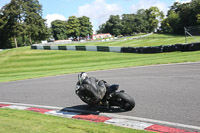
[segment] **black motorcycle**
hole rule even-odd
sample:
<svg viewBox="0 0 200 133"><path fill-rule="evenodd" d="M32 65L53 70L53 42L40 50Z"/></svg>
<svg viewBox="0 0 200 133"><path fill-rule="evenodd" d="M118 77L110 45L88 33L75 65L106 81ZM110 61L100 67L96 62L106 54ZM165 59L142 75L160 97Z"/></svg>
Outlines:
<svg viewBox="0 0 200 133"><path fill-rule="evenodd" d="M107 108L111 108L111 106L117 106L127 111L131 110L135 107L135 103L134 99L124 92L124 90L118 91L119 85L114 84L112 85L106 86L106 93L103 99L97 104L93 104L92 98L91 98L92 96L90 92L85 90L86 91L79 91L79 89L76 89L76 93L80 98L81 100L91 106L98 106L96 105L106 106Z"/></svg>

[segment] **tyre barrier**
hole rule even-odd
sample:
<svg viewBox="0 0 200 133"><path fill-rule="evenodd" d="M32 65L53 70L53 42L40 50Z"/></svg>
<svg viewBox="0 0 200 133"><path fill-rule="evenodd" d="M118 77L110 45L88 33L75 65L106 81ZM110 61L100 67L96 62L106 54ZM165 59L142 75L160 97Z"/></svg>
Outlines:
<svg viewBox="0 0 200 133"><path fill-rule="evenodd" d="M158 46L146 47L126 47L102 46L52 46L36 45L32 45L31 48L32 49L52 50L65 50L82 51L93 51L110 52L128 53L132 53L151 54L155 53L172 52L179 51L183 52L192 51L196 51L200 50L200 42L196 43L183 44L165 45Z"/></svg>
<svg viewBox="0 0 200 133"><path fill-rule="evenodd" d="M66 50L81 51L94 51L109 52L121 52L121 47L104 46L49 46L37 45L33 45L32 44L31 49L35 49L48 50Z"/></svg>

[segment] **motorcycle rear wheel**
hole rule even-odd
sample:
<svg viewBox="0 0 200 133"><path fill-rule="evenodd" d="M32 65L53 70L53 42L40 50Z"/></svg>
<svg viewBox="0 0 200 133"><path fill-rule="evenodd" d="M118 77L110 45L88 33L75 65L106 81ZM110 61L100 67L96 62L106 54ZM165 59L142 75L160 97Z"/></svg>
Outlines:
<svg viewBox="0 0 200 133"><path fill-rule="evenodd" d="M131 110L135 107L135 103L134 99L127 94L123 92L119 92L114 96L116 96L115 99L116 101L115 102L117 105L118 106L122 108L123 109L127 110L127 111Z"/></svg>

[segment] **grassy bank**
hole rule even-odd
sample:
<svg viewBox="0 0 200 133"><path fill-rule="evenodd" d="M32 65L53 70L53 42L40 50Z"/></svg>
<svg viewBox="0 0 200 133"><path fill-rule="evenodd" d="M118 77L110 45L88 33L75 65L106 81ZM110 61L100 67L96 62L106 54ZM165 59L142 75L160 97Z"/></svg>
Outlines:
<svg viewBox="0 0 200 133"><path fill-rule="evenodd" d="M130 128L124 128L111 125L109 125L102 123L96 123L87 121L72 119L65 118L53 116L45 115L33 112L27 111L23 111L7 109L0 109L0 132L3 133L87 133L117 133L144 133L147 131L128 129Z"/></svg>
<svg viewBox="0 0 200 133"><path fill-rule="evenodd" d="M129 67L149 65L162 64L174 63L191 62L200 62L200 51L190 52L176 52L170 53L148 54L119 53L80 51L73 51L51 50L31 50L30 47L23 47L21 48L17 48L0 52L0 82L19 80L49 76L64 74L74 73L84 71L91 71ZM98 42L85 43L75 44L78 45L89 45L112 46L153 46L174 44L181 43L185 43L185 37L183 36L172 35L160 34L154 34L142 39L138 39L122 41ZM193 38L189 38L187 42L194 42Z"/></svg>
<svg viewBox="0 0 200 133"><path fill-rule="evenodd" d="M166 34L152 34L152 35L145 37L141 39L126 40L122 41L117 41L99 42L82 43L76 44L67 44L70 45L89 45L110 46L114 46L135 47L152 46L168 45L177 44L181 44L185 43L185 36L176 35ZM195 39L192 37L187 37L187 43L189 43L196 42L198 39L200 43L200 37L196 37ZM126 37L128 38L123 38L125 39L132 38L130 37ZM122 38L119 40L123 40Z"/></svg>
<svg viewBox="0 0 200 133"><path fill-rule="evenodd" d="M84 71L92 71L110 69L126 67L140 66L158 64L178 63L183 62L196 62L200 61L200 51L192 52L175 52L171 53L149 54L141 54L123 53L101 52L77 51L48 50L31 50L30 47L21 47L23 48L18 48L4 51L0 52L0 82L19 80L41 77L56 75L74 73Z"/></svg>

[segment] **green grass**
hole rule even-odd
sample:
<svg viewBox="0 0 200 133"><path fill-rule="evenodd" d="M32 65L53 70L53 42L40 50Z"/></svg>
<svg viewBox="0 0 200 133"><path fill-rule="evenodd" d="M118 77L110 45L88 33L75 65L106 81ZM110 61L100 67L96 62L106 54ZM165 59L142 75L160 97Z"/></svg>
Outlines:
<svg viewBox="0 0 200 133"><path fill-rule="evenodd" d="M71 119L53 116L46 115L34 112L27 111L23 111L7 109L0 109L0 133L144 133L147 131L128 129L130 128L124 128L106 124L102 123L97 123L81 120Z"/></svg>
<svg viewBox="0 0 200 133"><path fill-rule="evenodd" d="M85 71L92 71L110 69L128 67L149 65L160 64L176 63L187 62L200 62L200 51L192 52L174 52L170 53L150 54L144 54L122 53L102 52L80 51L73 51L51 50L31 50L30 47L21 47L23 48L18 48L4 51L0 52L0 82L19 80L34 78L57 75L73 73Z"/></svg>
<svg viewBox="0 0 200 133"><path fill-rule="evenodd" d="M51 50L31 50L30 47L23 47L9 50L1 51L0 54L0 82L4 82L18 80L58 75L63 74L76 73L84 71L92 71L118 68L139 66L161 64L175 63L188 62L200 62L200 51L192 52L174 52L170 53L150 54L144 54L122 53L102 52L80 51L73 51ZM163 34L154 34L147 37L155 37L155 39L141 39L122 41L100 42L82 43L76 45L91 45L114 46L153 46L173 44L179 43L183 43L185 40L184 36L171 35Z"/></svg>
<svg viewBox="0 0 200 133"><path fill-rule="evenodd" d="M120 40L129 39L135 37L137 37L142 36L147 34L145 33L141 33L137 34L130 36L119 38L116 40Z"/></svg>
<svg viewBox="0 0 200 133"><path fill-rule="evenodd" d="M176 44L185 43L185 36L176 35L166 34L153 34L149 36L142 39L137 39L122 41L117 41L99 42L91 42L87 43L71 44L66 44L69 45L90 45L109 46L113 46L134 47L152 46L169 45ZM195 39L191 37L187 37L187 43L197 42L195 41L197 40L199 40L200 43L200 37L196 37L196 40Z"/></svg>
<svg viewBox="0 0 200 133"><path fill-rule="evenodd" d="M150 54L142 54L122 53L102 52L80 51L73 51L51 50L31 50L30 47L23 47L9 50L1 51L0 54L0 82L4 82L18 80L50 76L58 75L63 74L74 73L84 71L92 71L110 69L118 68L139 66L159 64L177 63L186 62L200 62L200 51L190 52L174 52L170 53ZM69 120L69 119L52 116L43 115L38 113L5 109L0 109L0 132L4 133L21 132L46 132L105 132L109 132L113 133L118 132L143 132L145 131L140 131L117 127L110 125L106 125L102 123L95 123L83 121L75 120ZM115 46L153 46L173 44L184 42L184 37L179 37L173 36L167 39L162 37L170 36L168 35L152 35L156 37L162 36L160 39L146 39L111 42L87 43L78 44L81 45L92 45Z"/></svg>

